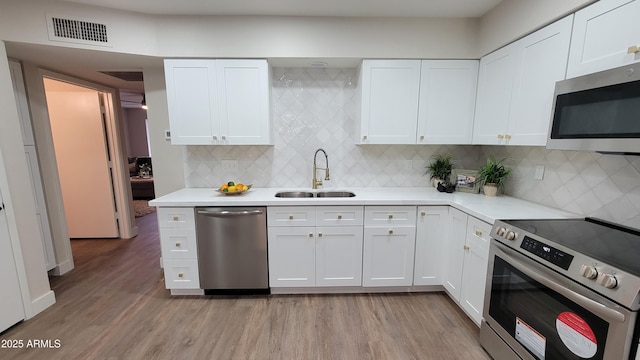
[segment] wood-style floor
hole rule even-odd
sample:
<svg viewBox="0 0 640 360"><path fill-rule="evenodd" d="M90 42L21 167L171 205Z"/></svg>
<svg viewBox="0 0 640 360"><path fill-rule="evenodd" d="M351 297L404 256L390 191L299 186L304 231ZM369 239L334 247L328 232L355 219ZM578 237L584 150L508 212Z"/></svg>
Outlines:
<svg viewBox="0 0 640 360"><path fill-rule="evenodd" d="M297 360L310 359L490 359L478 343L478 329L444 293L406 294L221 297L171 297L163 285L163 273L159 266L160 250L155 213L138 219L140 235L131 240L74 240L72 244L76 268L64 276L50 279L58 303L32 319L23 322L0 334L0 340L23 340L25 349L0 349L0 359L293 359ZM27 342L35 340L59 340L59 348L26 348Z"/></svg>

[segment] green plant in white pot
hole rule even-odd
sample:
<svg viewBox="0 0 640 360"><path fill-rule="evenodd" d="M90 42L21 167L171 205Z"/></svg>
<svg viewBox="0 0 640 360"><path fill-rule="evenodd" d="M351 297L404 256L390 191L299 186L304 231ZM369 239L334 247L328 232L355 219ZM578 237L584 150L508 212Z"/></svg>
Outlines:
<svg viewBox="0 0 640 360"><path fill-rule="evenodd" d="M488 196L496 196L499 188L502 188L506 179L508 178L512 171L513 170L507 167L502 163L507 159L503 159L498 162L494 156L489 156L485 165L478 170L478 176L483 186L484 194Z"/></svg>
<svg viewBox="0 0 640 360"><path fill-rule="evenodd" d="M426 174L431 174L430 179L434 187L437 187L438 183L442 181L447 182L450 176L452 171L453 165L451 161L452 157L450 156L445 156L436 154L432 157L432 161L426 167Z"/></svg>

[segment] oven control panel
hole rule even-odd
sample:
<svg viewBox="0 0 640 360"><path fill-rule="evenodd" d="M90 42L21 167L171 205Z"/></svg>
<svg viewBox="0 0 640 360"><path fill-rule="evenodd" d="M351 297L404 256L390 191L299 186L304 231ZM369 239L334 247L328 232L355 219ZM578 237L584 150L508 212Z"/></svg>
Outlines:
<svg viewBox="0 0 640 360"><path fill-rule="evenodd" d="M525 235L520 247L525 250L563 269L568 270L574 257L566 253Z"/></svg>

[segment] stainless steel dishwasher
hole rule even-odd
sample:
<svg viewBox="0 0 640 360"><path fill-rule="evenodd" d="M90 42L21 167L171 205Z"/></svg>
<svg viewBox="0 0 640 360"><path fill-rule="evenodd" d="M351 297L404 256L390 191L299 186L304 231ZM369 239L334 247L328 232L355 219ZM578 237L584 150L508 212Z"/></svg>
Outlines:
<svg viewBox="0 0 640 360"><path fill-rule="evenodd" d="M269 294L268 273L266 207L211 207L209 208L196 208L197 215L196 220L200 284L206 295L223 294Z"/></svg>

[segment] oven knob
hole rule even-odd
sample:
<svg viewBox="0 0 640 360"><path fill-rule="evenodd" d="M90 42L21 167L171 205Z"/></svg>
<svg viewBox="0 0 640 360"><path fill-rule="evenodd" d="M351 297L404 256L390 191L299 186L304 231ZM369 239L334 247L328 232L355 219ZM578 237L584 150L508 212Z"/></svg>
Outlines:
<svg viewBox="0 0 640 360"><path fill-rule="evenodd" d="M506 234L507 230L503 227L498 227L496 231L496 233L498 236L502 236L502 237Z"/></svg>
<svg viewBox="0 0 640 360"><path fill-rule="evenodd" d="M506 232L505 238L508 240L515 240L516 236L517 236L515 232L509 230L509 231Z"/></svg>
<svg viewBox="0 0 640 360"><path fill-rule="evenodd" d="M580 269L580 274L584 277L588 279L594 279L598 276L598 272L596 268L593 266L586 265L582 265Z"/></svg>
<svg viewBox="0 0 640 360"><path fill-rule="evenodd" d="M602 286L609 289L613 289L617 287L618 283L618 281L614 275L607 274L603 273L602 273L598 275L597 283Z"/></svg>

